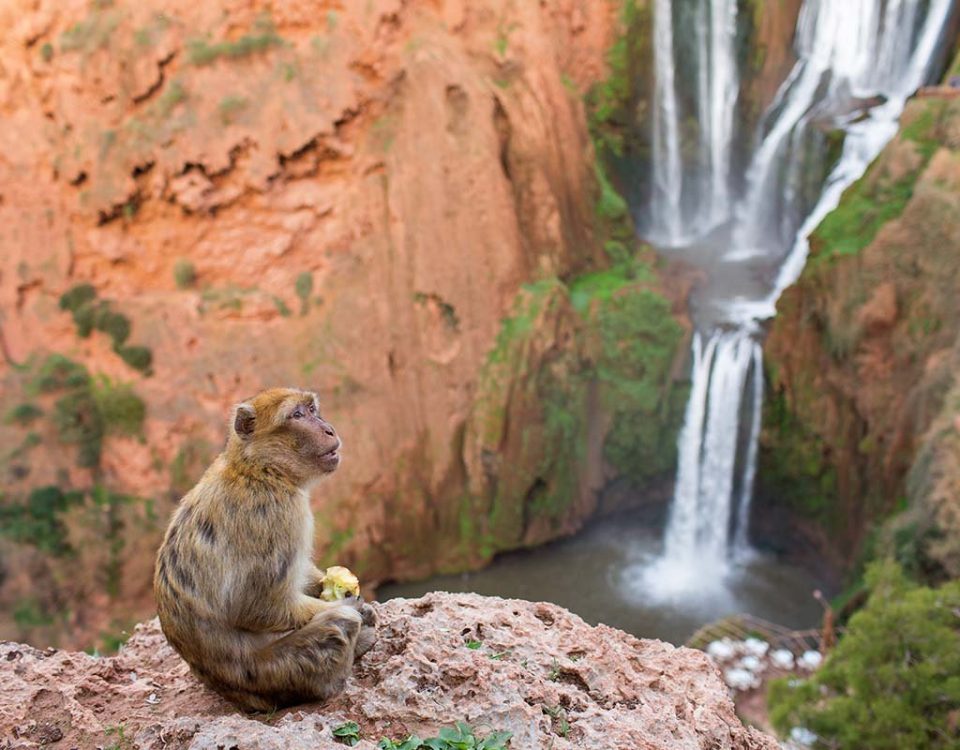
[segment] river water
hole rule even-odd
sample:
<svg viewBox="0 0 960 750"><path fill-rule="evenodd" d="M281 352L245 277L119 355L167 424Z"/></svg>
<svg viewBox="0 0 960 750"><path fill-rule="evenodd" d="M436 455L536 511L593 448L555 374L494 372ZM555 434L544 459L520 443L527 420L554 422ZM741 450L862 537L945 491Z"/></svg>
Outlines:
<svg viewBox="0 0 960 750"><path fill-rule="evenodd" d="M662 548L662 531L650 527L646 518L626 514L594 522L577 536L530 550L501 555L488 568L472 573L437 576L421 582L385 585L378 590L378 598L417 597L431 591L474 592L491 596L553 602L570 610L592 624L604 623L643 638L656 638L680 645L702 625L731 614L748 613L789 627L804 628L818 625L821 611L811 592L823 583L798 566L758 553L745 560L723 585L707 587L696 596L687 591L675 595L651 590L646 583L650 563L658 559Z"/></svg>

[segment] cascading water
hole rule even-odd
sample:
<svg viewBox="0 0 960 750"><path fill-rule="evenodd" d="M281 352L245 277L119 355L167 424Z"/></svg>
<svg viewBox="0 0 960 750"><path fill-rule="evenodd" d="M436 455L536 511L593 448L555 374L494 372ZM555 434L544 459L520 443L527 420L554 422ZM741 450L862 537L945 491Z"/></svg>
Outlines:
<svg viewBox="0 0 960 750"><path fill-rule="evenodd" d="M665 246L679 245L728 219L731 203L731 146L739 88L739 78L735 54L737 0L694 0L695 47L684 50L676 38L672 0L656 0L654 18L654 45L655 67L652 150L653 178L649 212L644 234ZM695 57L696 69L693 104L685 106L678 95L677 66L681 53ZM696 159L685 164L683 130L684 120L696 116L699 132Z"/></svg>
<svg viewBox="0 0 960 750"><path fill-rule="evenodd" d="M806 0L802 6L795 41L798 61L762 121L748 171L744 195L737 202L730 196L730 159L738 80L733 54L737 3L724 0L658 0L655 9L656 105L653 116L653 196L646 234L662 246L693 245L713 278L695 303L699 329L693 341L693 385L680 438L677 482L661 558L644 571L643 584L651 594L674 595L722 582L732 559L748 552L747 525L756 467L763 390L761 322L773 316L779 294L800 275L807 251L806 237L838 203L843 191L858 179L894 134L906 100L927 78L954 0ZM681 158L680 124L684 115L678 104L673 15L676 5L697 3L697 39L701 47L695 83L700 98L699 180L693 181ZM843 152L813 201L799 186L802 161L811 145L824 149L815 136L826 127L845 132ZM725 239L696 240L726 221Z"/></svg>

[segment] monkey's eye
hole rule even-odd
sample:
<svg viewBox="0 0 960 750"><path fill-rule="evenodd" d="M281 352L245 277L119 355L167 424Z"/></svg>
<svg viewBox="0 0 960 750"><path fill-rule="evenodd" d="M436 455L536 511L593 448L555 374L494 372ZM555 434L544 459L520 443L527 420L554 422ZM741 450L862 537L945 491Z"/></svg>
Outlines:
<svg viewBox="0 0 960 750"><path fill-rule="evenodd" d="M316 414L316 406L315 404L311 402L308 407L310 413L312 414Z"/></svg>
<svg viewBox="0 0 960 750"><path fill-rule="evenodd" d="M290 416L290 418L295 419L302 419L304 416L304 412L302 408L297 408Z"/></svg>

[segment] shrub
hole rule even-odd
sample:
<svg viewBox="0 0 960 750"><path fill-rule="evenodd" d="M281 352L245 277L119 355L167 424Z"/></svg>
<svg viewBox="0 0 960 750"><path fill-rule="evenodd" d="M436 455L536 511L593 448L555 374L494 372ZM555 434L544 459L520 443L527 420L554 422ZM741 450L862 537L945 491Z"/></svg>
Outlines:
<svg viewBox="0 0 960 750"><path fill-rule="evenodd" d="M83 501L83 493L73 491L65 492L55 486L47 486L34 489L28 496L26 502L0 505L0 534L20 543L32 544L41 550L55 556L62 556L71 551L67 541L66 530L59 516L71 506Z"/></svg>
<svg viewBox="0 0 960 750"><path fill-rule="evenodd" d="M37 375L28 385L28 391L32 393L49 393L68 388L82 387L87 385L89 381L89 374L85 367L59 354L53 354L46 359L41 366Z"/></svg>
<svg viewBox="0 0 960 750"><path fill-rule="evenodd" d="M910 583L896 563L885 561L873 564L865 576L870 595L867 605L850 619L848 631L819 672L808 680L781 680L772 684L769 695L772 722L782 734L796 727L804 727L817 735L816 746L833 750L896 749L937 750L960 747L960 730L956 720L960 705L960 581L953 581L935 590Z"/></svg>
<svg viewBox="0 0 960 750"><path fill-rule="evenodd" d="M130 384L122 383L117 385L104 376L93 382L92 394L101 417L106 432L128 435L141 435L146 409L144 402L133 390Z"/></svg>
<svg viewBox="0 0 960 750"><path fill-rule="evenodd" d="M115 348L115 351L127 365L135 369L146 374L150 373L152 365L152 353L149 348L141 346L123 346Z"/></svg>
<svg viewBox="0 0 960 750"><path fill-rule="evenodd" d="M99 465L103 438L105 427L103 417L89 388L79 388L68 393L56 401L52 418L57 429L60 441L66 444L75 444L78 448L77 465L86 468L93 468Z"/></svg>
<svg viewBox="0 0 960 750"><path fill-rule="evenodd" d="M176 285L179 289L185 289L193 286L196 281L197 276L194 264L188 260L184 259L178 259L175 264L173 270L173 274Z"/></svg>
<svg viewBox="0 0 960 750"><path fill-rule="evenodd" d="M17 424L21 426L27 426L43 415L43 410L31 402L25 402L13 407L7 414L4 419L5 423L10 424Z"/></svg>
<svg viewBox="0 0 960 750"><path fill-rule="evenodd" d="M97 296L97 291L90 283L81 283L71 288L60 297L59 304L60 309L66 311L74 312L83 306L93 301Z"/></svg>
<svg viewBox="0 0 960 750"><path fill-rule="evenodd" d="M305 315L309 308L309 299L313 289L313 278L312 273L305 271L297 276L295 283L295 291L301 301L301 315Z"/></svg>

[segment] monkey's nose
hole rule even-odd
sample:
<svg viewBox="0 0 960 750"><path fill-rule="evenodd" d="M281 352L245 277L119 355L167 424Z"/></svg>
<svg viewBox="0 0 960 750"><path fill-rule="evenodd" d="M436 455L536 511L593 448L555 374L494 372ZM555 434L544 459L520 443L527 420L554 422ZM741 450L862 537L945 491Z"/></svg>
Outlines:
<svg viewBox="0 0 960 750"><path fill-rule="evenodd" d="M334 428L328 423L322 421L321 426L324 432L329 436L334 436L336 433Z"/></svg>

